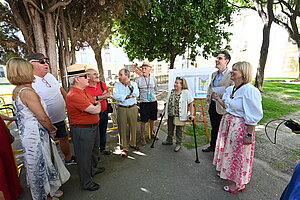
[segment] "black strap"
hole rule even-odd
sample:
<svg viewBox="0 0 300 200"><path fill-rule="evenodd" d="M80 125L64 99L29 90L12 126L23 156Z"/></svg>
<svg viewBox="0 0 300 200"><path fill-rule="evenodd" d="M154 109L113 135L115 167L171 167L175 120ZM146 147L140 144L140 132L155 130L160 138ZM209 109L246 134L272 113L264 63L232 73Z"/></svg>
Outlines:
<svg viewBox="0 0 300 200"><path fill-rule="evenodd" d="M244 83L242 84L236 88L235 86L233 87L232 92L230 96L231 99L235 98L234 97L234 93L240 88L244 85Z"/></svg>
<svg viewBox="0 0 300 200"><path fill-rule="evenodd" d="M100 81L100 85L102 90L102 95L105 90L103 88L102 81ZM109 105L107 98L106 100L107 106L108 106L108 103ZM107 107L107 108L108 108L108 107Z"/></svg>

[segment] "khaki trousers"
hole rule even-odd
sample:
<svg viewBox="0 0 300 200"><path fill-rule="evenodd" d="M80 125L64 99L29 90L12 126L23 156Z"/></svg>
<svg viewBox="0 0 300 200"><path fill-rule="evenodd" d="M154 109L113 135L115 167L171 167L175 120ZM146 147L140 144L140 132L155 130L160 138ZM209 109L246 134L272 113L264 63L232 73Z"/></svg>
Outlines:
<svg viewBox="0 0 300 200"><path fill-rule="evenodd" d="M118 106L117 115L118 126L118 130L120 135L121 141L121 146L123 150L128 150L127 141L127 133L126 135L127 124L129 125L130 135L130 145L132 146L136 146L136 135L137 121L138 109L136 105L130 108L126 108Z"/></svg>

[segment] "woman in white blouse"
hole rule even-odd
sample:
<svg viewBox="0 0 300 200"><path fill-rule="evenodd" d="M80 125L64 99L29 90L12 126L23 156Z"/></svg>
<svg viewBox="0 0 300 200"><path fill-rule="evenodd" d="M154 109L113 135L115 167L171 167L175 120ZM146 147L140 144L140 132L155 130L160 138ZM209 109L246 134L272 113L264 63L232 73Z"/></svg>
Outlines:
<svg viewBox="0 0 300 200"><path fill-rule="evenodd" d="M255 139L255 127L262 118L263 114L261 100L261 95L258 89L253 86L250 82L252 81L252 66L247 62L237 62L232 66L231 78L234 82L234 86L228 87L222 99L215 93L213 93L213 97L226 108L227 113L223 117L220 125L213 163L216 166L217 174L220 178L229 180L230 182L229 186L224 186L224 190L231 193L235 193L246 189L245 184L249 184L252 173L252 166L254 153Z"/></svg>
<svg viewBox="0 0 300 200"><path fill-rule="evenodd" d="M161 143L164 145L172 145L173 143L174 130L176 126L176 145L174 149L175 153L179 151L181 147L182 138L182 134L183 128L185 124L185 121L189 119L193 120L193 100L194 100L190 92L189 92L187 83L185 79L181 77L176 77L176 79L174 85L174 89L169 92L167 99L166 105L166 109L168 120L167 122L168 126L168 135L166 140ZM188 110L190 111L190 115L188 115Z"/></svg>

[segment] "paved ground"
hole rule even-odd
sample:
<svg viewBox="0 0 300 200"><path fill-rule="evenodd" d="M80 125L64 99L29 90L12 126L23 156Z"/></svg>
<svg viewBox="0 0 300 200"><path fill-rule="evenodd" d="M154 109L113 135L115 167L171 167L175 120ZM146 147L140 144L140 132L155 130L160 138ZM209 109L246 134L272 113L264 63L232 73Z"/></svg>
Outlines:
<svg viewBox="0 0 300 200"><path fill-rule="evenodd" d="M130 152L129 158L123 158L117 155L105 156L101 156L102 161L98 164L105 167L106 171L102 174L97 175L93 180L102 186L98 191L92 192L81 190L79 187L79 179L76 165L67 166L71 173L71 178L62 188L65 194L61 199L105 199L109 200L140 199L187 199L191 200L196 199L208 200L213 199L223 200L228 199L236 199L251 200L255 199L270 200L278 199L289 180L289 176L271 168L269 164L259 159L255 159L253 170L253 177L251 182L245 191L234 195L223 191L222 187L227 182L217 177L212 163L213 153L202 153L199 148L199 156L200 164L195 163L195 149L190 150L183 147L181 151L176 154L173 150L174 146L162 146L161 139L155 144L155 148L150 148L150 143L143 147L140 152ZM117 134L114 132L109 134L108 138L110 142L114 141L117 142ZM20 199L30 199L30 194L27 188ZM25 177L23 170L22 177L22 184L25 188ZM160 132L160 138L166 137L165 133Z"/></svg>
<svg viewBox="0 0 300 200"><path fill-rule="evenodd" d="M257 129L256 148L252 179L246 190L237 194L230 194L222 190L222 186L226 185L226 181L221 179L216 176L215 167L212 165L213 153L205 153L201 152L201 147L198 148L200 164L195 163L195 149L188 149L183 147L181 151L176 154L173 150L174 146L165 146L161 145L162 140L167 136L161 130L159 134L160 140L156 141L155 148L150 148L150 143L143 147L140 152L129 152L129 158L123 158L117 155L105 156L101 156L101 161L98 165L106 167L106 171L102 174L97 175L93 180L102 186L98 191L92 192L81 190L79 186L79 179L76 166L67 166L72 176L70 179L62 188L65 194L61 199L69 200L90 199L126 200L145 199L170 199L209 200L213 199L220 200L226 199L241 200L273 200L278 199L288 182L292 173L293 169L300 160L300 149L299 145L300 141L300 136L294 134L282 125L278 133L276 146L269 142L264 132L264 126L259 126ZM108 147L113 150L117 145L118 139L117 130L108 134ZM31 199L29 189L25 190L20 199ZM274 130L276 123L270 125L268 130L271 137L274 137ZM290 116L284 118L300 119L300 111ZM21 176L22 187L26 187L24 169Z"/></svg>

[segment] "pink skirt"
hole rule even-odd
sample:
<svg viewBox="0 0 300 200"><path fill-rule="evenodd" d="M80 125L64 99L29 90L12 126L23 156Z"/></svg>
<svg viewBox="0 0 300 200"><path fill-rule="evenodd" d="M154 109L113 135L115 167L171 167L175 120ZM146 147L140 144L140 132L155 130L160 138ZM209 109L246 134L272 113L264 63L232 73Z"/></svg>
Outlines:
<svg viewBox="0 0 300 200"><path fill-rule="evenodd" d="M252 173L252 167L254 154L255 140L255 132L252 136L253 140L251 145L243 145L243 140L247 133L247 129L245 124L245 120L241 117L237 117L226 112L223 116L220 124L213 162L216 167L216 171L220 171L220 178L234 181L238 187L240 187L250 182L251 177Z"/></svg>

